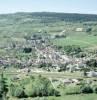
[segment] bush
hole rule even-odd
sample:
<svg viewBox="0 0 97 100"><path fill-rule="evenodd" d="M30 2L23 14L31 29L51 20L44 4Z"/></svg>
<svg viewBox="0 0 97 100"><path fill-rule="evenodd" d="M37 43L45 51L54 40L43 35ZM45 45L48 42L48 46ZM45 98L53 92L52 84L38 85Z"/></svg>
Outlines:
<svg viewBox="0 0 97 100"><path fill-rule="evenodd" d="M92 67L97 67L97 60L95 59L91 59L87 61L86 62L87 66Z"/></svg>
<svg viewBox="0 0 97 100"><path fill-rule="evenodd" d="M31 96L29 97L33 97L40 96L38 97L47 96L55 96L53 95L58 96L60 95L59 92L54 89L49 80L40 76L39 76L37 77L36 77L34 81L29 84L25 86L25 92L28 97Z"/></svg>
<svg viewBox="0 0 97 100"><path fill-rule="evenodd" d="M25 88L25 94L29 97L36 97L37 96L36 91L37 90L33 87L32 86L31 82L30 84L26 85Z"/></svg>
<svg viewBox="0 0 97 100"><path fill-rule="evenodd" d="M89 93L93 93L93 89L89 86L83 86L81 89L81 93L85 93L85 94Z"/></svg>
<svg viewBox="0 0 97 100"><path fill-rule="evenodd" d="M8 92L8 87L7 80L8 79L4 78L4 74L2 73L0 77L0 96L2 99L4 95L5 98Z"/></svg>
<svg viewBox="0 0 97 100"><path fill-rule="evenodd" d="M23 88L21 86L15 85L12 84L10 87L10 92L11 96L16 96L14 97L22 98L26 97L26 95Z"/></svg>
<svg viewBox="0 0 97 100"><path fill-rule="evenodd" d="M86 57L86 53L85 52L81 52L75 56L79 57L77 58L81 58Z"/></svg>
<svg viewBox="0 0 97 100"><path fill-rule="evenodd" d="M14 88L18 86L16 86L12 84L11 84L9 88L9 92L10 94L8 95L14 96L14 92L16 88Z"/></svg>
<svg viewBox="0 0 97 100"><path fill-rule="evenodd" d="M17 87L15 91L15 92L14 96L20 98L24 98L26 96L24 91L23 88L19 87Z"/></svg>
<svg viewBox="0 0 97 100"><path fill-rule="evenodd" d="M52 86L50 86L47 88L47 92L49 96L60 96L60 95L59 91L55 90Z"/></svg>
<svg viewBox="0 0 97 100"><path fill-rule="evenodd" d="M92 31L92 28L87 28L86 31L88 33Z"/></svg>
<svg viewBox="0 0 97 100"><path fill-rule="evenodd" d="M28 48L26 46L23 50L24 53L31 53L32 52L32 48Z"/></svg>
<svg viewBox="0 0 97 100"><path fill-rule="evenodd" d="M41 64L37 67L42 68L47 68L52 66L52 63L39 63Z"/></svg>
<svg viewBox="0 0 97 100"><path fill-rule="evenodd" d="M80 87L78 86L67 86L65 89L65 94L69 95L76 94L80 94Z"/></svg>
<svg viewBox="0 0 97 100"><path fill-rule="evenodd" d="M97 93L97 86L93 86L93 89L94 93Z"/></svg>
<svg viewBox="0 0 97 100"><path fill-rule="evenodd" d="M67 45L69 46L64 46L64 51L68 54L75 55L76 54L80 54L78 53L82 52L82 50L79 46L73 45Z"/></svg>
<svg viewBox="0 0 97 100"><path fill-rule="evenodd" d="M39 77L35 77L34 80L32 77L31 81L28 82L30 83L25 84L23 83L22 85L24 86L19 85L21 84L16 85L15 84L11 84L10 88L10 92L11 96L14 96L19 98L30 97L35 97L40 96L38 97L49 96L60 96L59 92L53 88L52 84L51 83L48 79L41 76L37 76Z"/></svg>

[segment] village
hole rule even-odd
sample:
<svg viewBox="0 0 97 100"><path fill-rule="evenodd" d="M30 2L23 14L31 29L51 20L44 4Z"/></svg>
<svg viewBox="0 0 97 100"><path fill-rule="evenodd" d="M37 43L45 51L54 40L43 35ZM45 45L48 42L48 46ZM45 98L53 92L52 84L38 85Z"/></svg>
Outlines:
<svg viewBox="0 0 97 100"><path fill-rule="evenodd" d="M49 36L50 37L39 35L32 35L30 39L26 40L26 45L24 45L20 47L19 48L17 44L14 49L21 49L21 47L26 48L24 52L26 52L28 54L34 51L35 55L35 57L33 58L29 56L28 59L24 59L24 60L16 58L15 58L8 56L2 57L0 58L0 62L1 70L3 69L6 73L6 70L10 67L8 66L16 65L18 69L14 71L10 71L10 75L12 72L13 77L12 80L20 80L25 77L31 75L41 75L48 78L53 86L55 88L61 84L70 85L68 84L76 85L80 84L82 81L86 81L86 83L88 83L92 82L93 83L97 81L94 79L91 80L87 78L90 78L97 77L97 72L93 71L94 70L86 71L85 73L85 69L87 69L86 60L85 56L84 58L82 58L72 57L67 55L63 52L62 52L57 49L56 49L54 45L50 44L49 40L53 38ZM16 73L16 75L13 74ZM7 73L9 73L8 71ZM74 78L73 76L74 74ZM76 74L77 73L79 74Z"/></svg>

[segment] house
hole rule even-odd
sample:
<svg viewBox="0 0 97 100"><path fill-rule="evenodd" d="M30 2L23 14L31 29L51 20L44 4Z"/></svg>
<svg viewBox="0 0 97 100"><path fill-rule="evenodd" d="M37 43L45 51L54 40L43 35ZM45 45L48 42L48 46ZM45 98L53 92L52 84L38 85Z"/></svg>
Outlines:
<svg viewBox="0 0 97 100"><path fill-rule="evenodd" d="M88 78L89 77L97 77L97 72L93 71L89 71L91 72L86 72Z"/></svg>
<svg viewBox="0 0 97 100"><path fill-rule="evenodd" d="M76 28L76 32L82 32L83 30L83 28Z"/></svg>
<svg viewBox="0 0 97 100"><path fill-rule="evenodd" d="M80 85L80 81L77 79L72 79L72 82L78 85L79 83Z"/></svg>
<svg viewBox="0 0 97 100"><path fill-rule="evenodd" d="M70 79L65 79L64 78L63 83L68 85L69 84L73 83L74 82Z"/></svg>

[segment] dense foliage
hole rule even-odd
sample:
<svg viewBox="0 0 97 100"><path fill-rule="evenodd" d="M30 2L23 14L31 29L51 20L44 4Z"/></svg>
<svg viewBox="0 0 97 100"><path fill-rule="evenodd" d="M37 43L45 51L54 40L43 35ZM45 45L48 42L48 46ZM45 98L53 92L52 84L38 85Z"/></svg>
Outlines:
<svg viewBox="0 0 97 100"><path fill-rule="evenodd" d="M4 99L4 97L5 99L8 91L8 86L6 81L6 77L5 79L3 74L2 72L0 79L0 98Z"/></svg>
<svg viewBox="0 0 97 100"><path fill-rule="evenodd" d="M78 54L83 51L82 50L79 46L74 45L70 46L69 44L68 46L64 46L64 51L68 54L75 55L73 54Z"/></svg>
<svg viewBox="0 0 97 100"><path fill-rule="evenodd" d="M10 87L9 92L10 90L10 95L20 98L27 97L35 97L40 96L38 97L49 96L54 96L52 95L56 96L59 96L60 95L58 91L54 89L51 83L48 79L47 79L43 77L40 76L36 77L34 79L34 77L29 80L29 81L28 83L28 79L22 80L20 84L11 84Z"/></svg>
<svg viewBox="0 0 97 100"><path fill-rule="evenodd" d="M94 68L92 67L97 67L97 60L95 59L91 59L86 61L87 66L91 67Z"/></svg>
<svg viewBox="0 0 97 100"><path fill-rule="evenodd" d="M52 20L50 21L56 20L60 19L58 20L71 21L97 21L97 15L92 15L94 14L88 15L90 14L75 14L71 13L73 14L65 13L55 13L51 12L53 13L45 12L36 12L34 13L18 13L10 15L8 14L9 15L1 15L0 19L1 18L3 17L4 18L7 16L9 18L13 18L13 17L18 15L19 16L23 18L23 16L29 17L33 17L32 16L36 18L42 18L46 20L43 20L47 22L48 19L49 21ZM16 17L17 22L20 18Z"/></svg>

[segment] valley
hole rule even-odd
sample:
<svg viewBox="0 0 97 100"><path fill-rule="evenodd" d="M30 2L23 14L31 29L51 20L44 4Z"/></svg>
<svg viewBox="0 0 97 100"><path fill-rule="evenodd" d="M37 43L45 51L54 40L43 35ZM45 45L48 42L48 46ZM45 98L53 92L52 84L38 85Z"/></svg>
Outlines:
<svg viewBox="0 0 97 100"><path fill-rule="evenodd" d="M20 13L8 14L1 14L0 17L0 76L1 74L0 83L2 87L0 90L0 94L4 94L7 99L5 100L56 100L61 99L59 100L64 100L64 97L68 99L69 96L75 98L80 97L84 100L89 100L88 98L87 94L95 96L90 100L95 100L96 95L97 91L97 15L89 14L80 14L58 13L43 12L29 13ZM86 96L86 99L83 99L82 95ZM79 98L74 100L80 100Z"/></svg>

